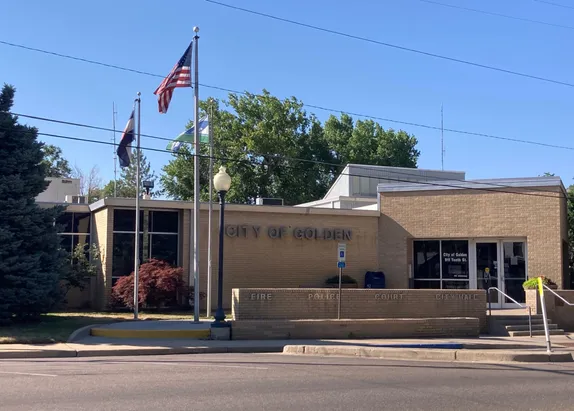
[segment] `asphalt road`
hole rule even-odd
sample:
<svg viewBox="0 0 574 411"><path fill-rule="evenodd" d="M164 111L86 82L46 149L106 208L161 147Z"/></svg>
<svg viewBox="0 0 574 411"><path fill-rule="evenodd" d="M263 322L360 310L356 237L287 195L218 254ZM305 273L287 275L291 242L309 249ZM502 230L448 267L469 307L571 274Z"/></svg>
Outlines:
<svg viewBox="0 0 574 411"><path fill-rule="evenodd" d="M392 361L372 359L298 356L287 356L279 354L245 355L210 355L115 357L59 359L0 360L0 410L109 410L216 411L233 410L314 411L331 410L441 410L574 410L574 364L519 365L515 364L476 364Z"/></svg>

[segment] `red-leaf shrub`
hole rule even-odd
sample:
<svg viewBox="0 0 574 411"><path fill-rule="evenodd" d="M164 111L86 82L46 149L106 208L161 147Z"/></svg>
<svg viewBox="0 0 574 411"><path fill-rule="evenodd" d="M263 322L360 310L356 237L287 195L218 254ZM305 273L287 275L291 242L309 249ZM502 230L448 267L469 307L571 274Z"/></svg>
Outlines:
<svg viewBox="0 0 574 411"><path fill-rule="evenodd" d="M183 280L183 268L179 267L173 267L167 263L160 260L152 259L140 266L139 273L138 299L139 305L143 308L151 308L174 307L179 305L180 301L187 299L187 288ZM131 275L120 278L112 290L112 296L113 304L122 304L133 309L134 289L134 273L129 274Z"/></svg>

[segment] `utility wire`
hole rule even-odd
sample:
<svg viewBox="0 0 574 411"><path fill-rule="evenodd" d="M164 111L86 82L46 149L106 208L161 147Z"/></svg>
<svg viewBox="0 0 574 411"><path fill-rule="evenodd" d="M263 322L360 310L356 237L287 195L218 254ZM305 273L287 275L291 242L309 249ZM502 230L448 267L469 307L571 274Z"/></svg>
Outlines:
<svg viewBox="0 0 574 411"><path fill-rule="evenodd" d="M392 48L449 61L481 68L513 75L537 80L570 87L574 87L574 84L563 81L548 78L488 65L452 57L441 55L407 47L380 41L365 37L313 25L268 14L249 9L239 7L213 0L204 0L210 3L224 7L263 17L280 21L299 26L340 36Z"/></svg>
<svg viewBox="0 0 574 411"><path fill-rule="evenodd" d="M304 104L304 106L327 112L352 115L353 116L392 123L405 125L434 130L442 130L441 127L418 123L404 121L348 111L310 104ZM0 44L2 44L25 49L69 59L76 60L89 63L130 72L156 77L164 77L160 75L95 61L77 57L29 47L0 40ZM474 132L447 128L443 130L452 133L482 137L492 139L533 145L551 148L574 150L574 147L564 146L534 141L500 136L484 133ZM202 87L224 91L229 93L246 95L250 93L235 90L218 86L209 85L200 83ZM20 113L20 116L45 120L42 118L28 116ZM105 131L114 131L110 129L99 128ZM154 136L142 135L143 136L154 138ZM262 95L253 94L258 97Z"/></svg>
<svg viewBox="0 0 574 411"><path fill-rule="evenodd" d="M574 26L563 25L555 23L547 22L514 16L500 13L470 8L454 5L439 2L431 0L418 0L421 2L437 5L450 8L482 14L499 17L520 21L561 28L572 30L574 30Z"/></svg>
<svg viewBox="0 0 574 411"><path fill-rule="evenodd" d="M468 180L444 179L446 181L452 181L494 186L497 188L481 188L477 187L469 188L462 188L458 185L445 183L426 181L414 181L407 179L402 179L389 177L371 176L359 174L341 173L339 175L380 180L382 179L390 181L450 188L490 192L515 194L551 198L557 198L557 195L550 195L533 193L501 190L506 189L514 190L517 188L498 184ZM61 134L46 133L40 132L34 128L26 130L22 132L34 133L42 136L74 141L114 146L113 142L61 135ZM248 153L257 157L269 157L286 161L296 161L305 162L318 165L324 165L342 168L346 165L323 162L315 160L293 158L276 155L272 155L256 153ZM167 153L177 156L184 155L188 155L192 157L198 156L201 158L211 158L208 155L174 152L164 149L160 149L140 146L140 150L146 150L154 152ZM249 160L218 156L213 156L213 159L223 162L228 162L241 163L252 166L261 166L253 159ZM541 191L549 193L558 194L558 197L566 198L562 193L554 191L531 188L532 191ZM282 164L283 167L290 168L295 168L295 166L287 164ZM412 174L404 173L393 171L396 174L403 174L412 177ZM0 128L5 130L7 128Z"/></svg>
<svg viewBox="0 0 574 411"><path fill-rule="evenodd" d="M345 165L316 160L306 159L273 154L266 154L251 152L250 154L257 157L263 157L284 160L317 164L331 167L344 168ZM61 124L75 126L103 131L112 131L112 129L85 124L65 121L30 115L21 114L12 112L6 112L10 115L34 119ZM149 135L141 134L141 136L164 141L172 141L175 139ZM480 184L497 187L508 188L508 186L494 183L480 182L475 182L476 184ZM412 176L412 174L393 170L393 173L400 174L408 176ZM448 179L444 178L444 180L462 182L466 182L469 180ZM547 190L534 188L533 191L554 192ZM153 149L155 150L171 152L168 150ZM442 178L437 179L442 181Z"/></svg>
<svg viewBox="0 0 574 411"><path fill-rule="evenodd" d="M548 1L544 0L533 0L536 2L542 3L550 5L557 7L560 7L570 9L574 9L574 6L565 5Z"/></svg>

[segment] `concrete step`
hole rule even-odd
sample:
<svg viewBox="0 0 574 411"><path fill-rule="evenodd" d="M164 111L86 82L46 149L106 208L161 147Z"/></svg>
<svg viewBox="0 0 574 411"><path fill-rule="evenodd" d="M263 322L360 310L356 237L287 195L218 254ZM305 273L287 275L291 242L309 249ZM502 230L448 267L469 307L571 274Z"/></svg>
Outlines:
<svg viewBox="0 0 574 411"><path fill-rule="evenodd" d="M517 321L528 320L528 315L494 315L488 316L488 311L487 313L487 317L498 321ZM539 314L532 314L531 318L534 320L536 319L543 320L543 316Z"/></svg>
<svg viewBox="0 0 574 411"><path fill-rule="evenodd" d="M529 326L527 325L508 325L505 327L507 331L527 331L529 330ZM542 324L533 324L532 326L532 330L544 330L544 325ZM555 324L548 324L548 326L549 330L553 330L558 329L558 326Z"/></svg>
<svg viewBox="0 0 574 411"><path fill-rule="evenodd" d="M509 331L509 336L514 337L528 337L529 335L529 331ZM549 334L552 335L564 335L564 330L560 329L552 329L554 330L549 330ZM545 335L545 331L543 330L533 330L532 335L535 336L543 336Z"/></svg>
<svg viewBox="0 0 574 411"><path fill-rule="evenodd" d="M529 322L527 318L523 320L503 320L489 319L490 323L493 323L507 325L528 325ZM536 319L532 318L532 324L543 325L544 323L543 319ZM551 322L550 320L546 321L550 324Z"/></svg>

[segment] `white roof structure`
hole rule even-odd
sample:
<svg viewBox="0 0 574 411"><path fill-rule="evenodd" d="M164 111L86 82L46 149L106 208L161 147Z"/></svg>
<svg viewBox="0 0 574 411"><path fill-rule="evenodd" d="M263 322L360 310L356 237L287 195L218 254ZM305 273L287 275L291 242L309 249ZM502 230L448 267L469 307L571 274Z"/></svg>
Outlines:
<svg viewBox="0 0 574 411"><path fill-rule="evenodd" d="M409 168L352 164L348 164L340 174L323 199L298 205L298 207L340 208L345 209L377 209L378 186L381 184L390 185L421 182L449 180L465 181L465 172L432 170Z"/></svg>

